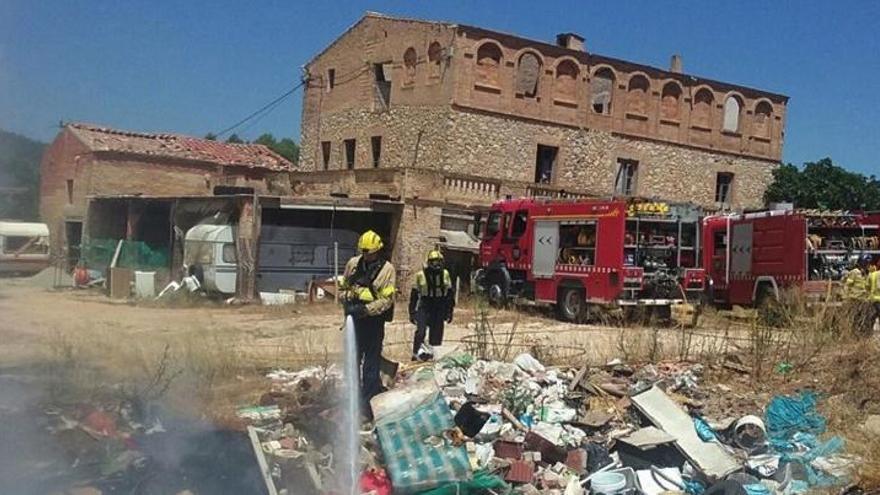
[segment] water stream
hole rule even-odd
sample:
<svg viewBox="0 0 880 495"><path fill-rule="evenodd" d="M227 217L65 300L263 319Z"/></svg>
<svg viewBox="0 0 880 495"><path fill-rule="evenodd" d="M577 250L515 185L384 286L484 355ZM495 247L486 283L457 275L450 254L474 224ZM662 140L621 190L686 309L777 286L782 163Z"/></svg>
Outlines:
<svg viewBox="0 0 880 495"><path fill-rule="evenodd" d="M345 323L344 336L344 371L343 375L344 385L342 389L345 396L343 401L345 406L342 423L340 430L342 436L341 447L341 466L346 466L345 479L348 495L357 495L359 491L359 464L360 442L359 432L360 428L360 403L358 361L356 338L354 324L352 317L347 315Z"/></svg>

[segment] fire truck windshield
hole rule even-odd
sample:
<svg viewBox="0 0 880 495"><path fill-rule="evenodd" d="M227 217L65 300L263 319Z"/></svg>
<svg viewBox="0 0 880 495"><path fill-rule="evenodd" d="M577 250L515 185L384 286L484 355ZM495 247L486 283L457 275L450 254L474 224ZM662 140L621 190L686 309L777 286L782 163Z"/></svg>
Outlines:
<svg viewBox="0 0 880 495"><path fill-rule="evenodd" d="M497 211L492 211L489 215L487 221L485 234L485 238L492 238L499 232L501 224L501 212Z"/></svg>

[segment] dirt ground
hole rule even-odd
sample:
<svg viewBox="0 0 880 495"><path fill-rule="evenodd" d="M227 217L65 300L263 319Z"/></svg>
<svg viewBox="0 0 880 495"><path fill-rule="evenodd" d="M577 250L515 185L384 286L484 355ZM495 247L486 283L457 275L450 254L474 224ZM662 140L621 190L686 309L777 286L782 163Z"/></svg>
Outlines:
<svg viewBox="0 0 880 495"><path fill-rule="evenodd" d="M19 403L25 400L38 410L47 402L76 401L114 387L149 394L180 415L235 429L235 408L258 402L267 388L266 371L277 368L294 369L313 364L338 363L342 342L340 309L331 302L277 307L228 305L206 301L179 307L113 301L97 290L53 290L24 279L0 279L0 389L27 391L22 401L0 390L8 400L0 405L0 412L17 410L26 416ZM826 395L825 409L833 431L855 433L867 415L880 413L875 387L880 386L880 369L875 360L879 338L846 342L817 328L795 326L784 341L775 330L769 333L750 325L748 314L708 312L696 329L628 327L561 323L549 313L532 309L478 311L474 303L465 301L456 309L455 320L447 329L445 343L500 359L511 359L520 352L530 352L543 362L572 368L603 364L616 357L633 364L688 359L706 364L706 412L710 417L758 413L773 395L813 387ZM405 363L409 358L413 327L406 319L404 302L399 303L395 320L387 326L384 356ZM872 441L855 441L854 450L867 458L880 459ZM739 355L745 372L728 369L724 363L728 355ZM874 481L880 480L880 460L867 463ZM778 372L778 365L791 365L792 372ZM34 369L40 377L28 382Z"/></svg>

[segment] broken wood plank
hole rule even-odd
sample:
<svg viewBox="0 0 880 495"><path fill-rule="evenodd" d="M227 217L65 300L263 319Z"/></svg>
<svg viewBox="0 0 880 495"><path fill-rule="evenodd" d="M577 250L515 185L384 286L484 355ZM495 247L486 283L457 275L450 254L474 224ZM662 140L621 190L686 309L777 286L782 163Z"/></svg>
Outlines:
<svg viewBox="0 0 880 495"><path fill-rule="evenodd" d="M675 445L694 465L700 471L712 480L720 479L740 469L740 465L734 457L728 453L716 442L704 442L697 434L692 418L662 390L655 386L631 398L633 403L654 425L675 438Z"/></svg>
<svg viewBox="0 0 880 495"><path fill-rule="evenodd" d="M248 426L247 429L248 433L260 471L262 475L269 495L278 495L278 493L271 475L270 469L266 460L256 428L252 426Z"/></svg>

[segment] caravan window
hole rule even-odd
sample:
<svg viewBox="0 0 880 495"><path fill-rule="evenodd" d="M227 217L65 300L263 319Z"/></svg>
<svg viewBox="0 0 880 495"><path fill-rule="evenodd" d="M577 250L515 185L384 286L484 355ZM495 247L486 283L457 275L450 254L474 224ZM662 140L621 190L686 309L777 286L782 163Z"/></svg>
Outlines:
<svg viewBox="0 0 880 495"><path fill-rule="evenodd" d="M185 241L185 247L184 262L187 266L200 265L208 265L213 263L213 253L214 243L205 241Z"/></svg>
<svg viewBox="0 0 880 495"><path fill-rule="evenodd" d="M38 254L40 255L48 253L48 243L45 237L17 236L8 236L2 237L3 241L3 254L31 255Z"/></svg>
<svg viewBox="0 0 880 495"><path fill-rule="evenodd" d="M225 263L236 263L237 259L235 245L231 243L223 244L222 253L222 261Z"/></svg>

